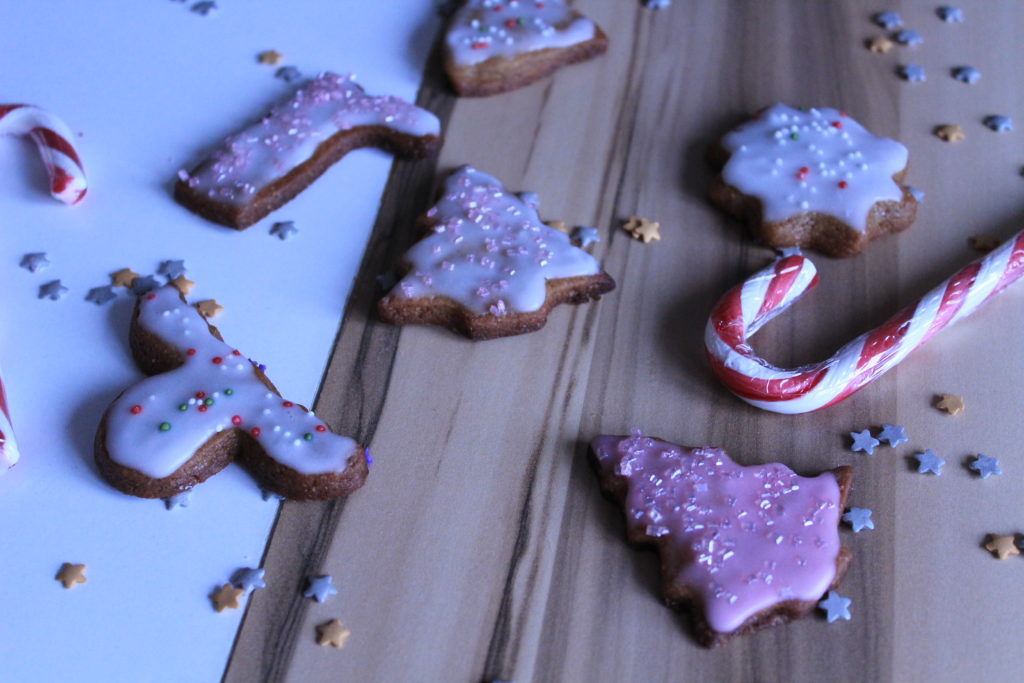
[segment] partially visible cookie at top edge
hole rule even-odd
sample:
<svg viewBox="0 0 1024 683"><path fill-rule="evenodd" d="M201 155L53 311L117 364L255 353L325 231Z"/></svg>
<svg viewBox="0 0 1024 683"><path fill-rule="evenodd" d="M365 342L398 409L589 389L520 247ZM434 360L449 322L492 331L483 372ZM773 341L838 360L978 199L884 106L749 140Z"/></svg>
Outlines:
<svg viewBox="0 0 1024 683"><path fill-rule="evenodd" d="M180 170L173 197L182 205L208 220L240 230L253 224L292 199L350 151L363 147L377 147L404 158L422 158L439 150L442 142L440 121L433 113L393 96L370 96L349 76L325 72L299 86L291 96L278 103L256 123L228 137L191 171Z"/></svg>
<svg viewBox="0 0 1024 683"><path fill-rule="evenodd" d="M598 25L560 0L467 0L448 20L444 44L444 66L451 83L458 96L483 97L519 89L548 76L565 66L594 58L607 51L608 38Z"/></svg>
<svg viewBox="0 0 1024 683"><path fill-rule="evenodd" d="M852 553L840 543L839 525L852 482L852 467L839 467L812 477L801 477L780 462L749 466L738 465L720 448L688 448L635 433L630 436L597 436L591 443L590 458L606 495L623 506L627 539L633 545L656 547L661 561L661 588L668 606L688 609L697 642L708 648L723 645L733 638L796 619L810 613L826 591L837 587L852 559Z"/></svg>
<svg viewBox="0 0 1024 683"><path fill-rule="evenodd" d="M774 248L795 247L809 248L837 258L857 255L875 238L908 229L915 219L918 203L903 183L910 157L905 145L874 135L845 113L831 108L796 109L778 103L755 114L751 120L732 130L709 149L709 160L720 171L709 187L710 201L747 224L755 238Z"/></svg>
<svg viewBox="0 0 1024 683"><path fill-rule="evenodd" d="M498 179L466 165L453 172L444 182L439 201L419 220L426 235L408 250L403 258L404 276L377 305L381 320L393 324L425 324L443 326L477 341L532 332L543 326L551 309L563 303L586 303L614 289L615 283L593 256L571 242L571 237L540 222L535 203L507 191Z"/></svg>

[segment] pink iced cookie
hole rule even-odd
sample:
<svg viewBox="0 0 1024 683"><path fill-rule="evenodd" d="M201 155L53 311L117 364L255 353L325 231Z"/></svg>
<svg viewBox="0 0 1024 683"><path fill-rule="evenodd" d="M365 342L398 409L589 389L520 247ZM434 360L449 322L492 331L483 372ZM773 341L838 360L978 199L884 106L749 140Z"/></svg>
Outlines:
<svg viewBox="0 0 1024 683"><path fill-rule="evenodd" d="M780 462L746 467L735 463L719 448L688 448L636 434L632 436L598 436L592 443L592 450L604 491L623 505L629 542L657 546L661 557L662 592L669 605L690 604L696 637L708 648L724 643L728 638L794 619L811 611L824 593L838 583L852 555L840 545L838 526L852 478L852 469L843 466L811 478L798 476Z"/></svg>

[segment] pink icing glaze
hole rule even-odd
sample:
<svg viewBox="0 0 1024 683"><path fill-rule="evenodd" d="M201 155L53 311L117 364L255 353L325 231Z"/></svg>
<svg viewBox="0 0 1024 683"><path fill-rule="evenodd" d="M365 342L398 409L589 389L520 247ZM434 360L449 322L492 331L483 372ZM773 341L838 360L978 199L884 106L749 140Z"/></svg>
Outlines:
<svg viewBox="0 0 1024 683"><path fill-rule="evenodd" d="M410 298L441 296L454 300L475 313L500 317L512 312L531 312L540 309L546 300L546 280L594 275L600 272L600 265L593 257L571 243L568 235L547 226L540 221L535 205L507 191L497 179L470 166L464 166L447 178L444 196L426 214L433 223L431 234L413 246L404 256L411 269L391 292L391 296Z"/></svg>
<svg viewBox="0 0 1024 683"><path fill-rule="evenodd" d="M660 541L663 563L678 572L671 582L688 585L701 597L708 625L719 633L731 633L753 615L786 600L816 601L830 586L835 577L840 544L838 532L840 490L834 474L827 472L812 478L798 476L780 462L756 466L739 466L720 448L687 448L637 434L631 437L599 436L591 444L603 474L623 477L629 486L624 504L626 522L632 532L640 531L651 541Z"/></svg>
<svg viewBox="0 0 1024 683"><path fill-rule="evenodd" d="M190 186L217 201L239 205L245 204L256 193L310 158L320 144L339 132L362 126L385 126L397 132L415 136L440 135L440 121L431 113L394 96L370 96L349 76L326 72L307 82L289 99L274 106L268 115L252 126L229 137L191 173L180 171L178 176Z"/></svg>

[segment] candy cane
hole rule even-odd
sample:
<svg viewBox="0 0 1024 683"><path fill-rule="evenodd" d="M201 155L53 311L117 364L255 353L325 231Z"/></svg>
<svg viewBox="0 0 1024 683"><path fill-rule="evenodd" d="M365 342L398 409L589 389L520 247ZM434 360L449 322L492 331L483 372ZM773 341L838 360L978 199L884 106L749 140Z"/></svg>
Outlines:
<svg viewBox="0 0 1024 683"><path fill-rule="evenodd" d="M15 465L19 459L20 455L15 442L2 381L0 381L0 475L4 474L6 470Z"/></svg>
<svg viewBox="0 0 1024 683"><path fill-rule="evenodd" d="M787 308L806 291L817 284L818 278L813 263L799 254L782 258L726 293L712 311L705 331L705 348L713 371L732 392L751 405L774 412L792 414L814 411L841 401L890 369L939 331L970 314L986 301L1024 275L1024 232L1020 232L995 250L965 267L920 299L906 307L879 327L858 337L843 347L827 360L795 369L778 368L757 355L746 340L764 324Z"/></svg>
<svg viewBox="0 0 1024 683"><path fill-rule="evenodd" d="M69 141L72 135L67 126L56 116L31 105L15 104L11 105L0 105L0 134L29 135L36 143L50 178L50 190L53 197L71 206L83 198L87 190L85 174L76 151Z"/></svg>

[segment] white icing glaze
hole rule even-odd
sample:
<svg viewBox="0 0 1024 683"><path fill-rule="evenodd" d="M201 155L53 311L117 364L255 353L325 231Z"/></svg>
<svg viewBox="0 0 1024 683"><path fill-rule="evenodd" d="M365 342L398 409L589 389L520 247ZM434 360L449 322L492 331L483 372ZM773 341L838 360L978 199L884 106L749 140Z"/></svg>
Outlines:
<svg viewBox="0 0 1024 683"><path fill-rule="evenodd" d="M226 429L241 429L253 435L270 458L304 475L342 472L358 447L352 439L331 433L319 418L270 391L259 380L251 361L230 346L212 336L203 317L192 307L183 302L174 286L167 285L142 297L139 316L140 325L174 347L186 362L179 368L147 378L126 391L111 407L107 424L106 445L110 460L154 478L166 478L182 466L214 435ZM165 431L160 424L170 425Z"/></svg>
<svg viewBox="0 0 1024 683"><path fill-rule="evenodd" d="M597 31L593 22L566 6L562 0L470 0L452 15L446 39L452 57L458 65L472 65L494 57L513 58L520 54L548 48L563 48L592 39Z"/></svg>
<svg viewBox="0 0 1024 683"><path fill-rule="evenodd" d="M323 73L297 90L291 98L278 104L259 122L228 138L190 174L182 170L178 176L194 189L217 201L237 205L244 205L259 191L312 157L319 145L339 132L362 126L384 126L400 133L419 137L440 134L440 122L434 114L393 96L370 96L348 75Z"/></svg>
<svg viewBox="0 0 1024 683"><path fill-rule="evenodd" d="M594 275L600 272L600 265L591 255L573 245L567 235L542 224L536 210L536 204L526 203L517 195L507 192L498 180L469 166L464 166L447 178L444 196L426 214L433 224L432 233L412 247L405 256L411 270L390 293L394 296L408 298L440 296L452 299L474 313L500 316L513 312L531 312L540 309L546 300L546 280Z"/></svg>
<svg viewBox="0 0 1024 683"><path fill-rule="evenodd" d="M764 110L752 120L725 136L722 143L731 156L722 172L723 180L745 194L757 197L763 202L765 222L784 221L803 213L818 212L835 216L860 231L865 230L868 213L876 201L900 201L903 191L891 177L906 167L908 150L898 142L873 135L850 117L835 109L824 108L801 111L778 103Z"/></svg>

